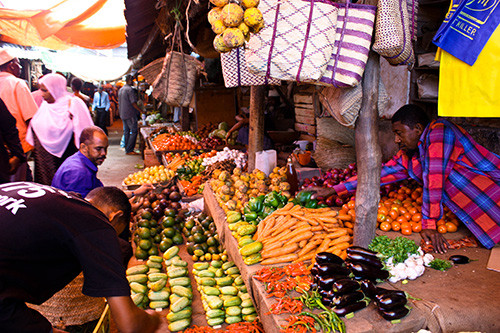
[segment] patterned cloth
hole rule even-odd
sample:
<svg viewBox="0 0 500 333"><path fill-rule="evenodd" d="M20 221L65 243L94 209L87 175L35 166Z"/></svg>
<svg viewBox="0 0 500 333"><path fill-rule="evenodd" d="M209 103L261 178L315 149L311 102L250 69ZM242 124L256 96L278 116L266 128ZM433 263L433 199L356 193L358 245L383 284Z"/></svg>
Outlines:
<svg viewBox="0 0 500 333"><path fill-rule="evenodd" d="M36 136L36 134L33 135L35 145L34 146L35 148L33 154L35 167L34 170L34 181L37 183L47 185L51 185L54 176L57 170L64 161L68 157L75 153L78 150L71 139L64 153L60 158L49 153L45 149Z"/></svg>
<svg viewBox="0 0 500 333"><path fill-rule="evenodd" d="M409 178L414 179L423 185L422 223L423 229L436 229L436 223L443 215L443 203L447 206L471 231L486 248L490 248L500 241L500 157L476 143L469 134L459 127L446 120L440 119L427 126L420 139L418 147L418 153L410 159L406 154L400 151L390 161L383 165L381 173L381 181L383 185ZM338 194L355 191L358 182L353 178L349 181L338 185L334 187Z"/></svg>

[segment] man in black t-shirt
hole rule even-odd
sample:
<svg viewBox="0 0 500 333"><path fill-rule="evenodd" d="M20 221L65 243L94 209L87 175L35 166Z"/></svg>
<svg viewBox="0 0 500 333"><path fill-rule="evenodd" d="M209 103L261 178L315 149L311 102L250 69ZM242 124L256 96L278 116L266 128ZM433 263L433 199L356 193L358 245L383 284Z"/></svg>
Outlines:
<svg viewBox="0 0 500 333"><path fill-rule="evenodd" d="M126 196L121 190L113 187L103 187L93 190L87 197L89 202L76 198L65 192L48 186L26 182L0 184L0 332L53 332L50 323L38 312L27 307L25 303L41 304L71 281L83 270L84 277L83 294L95 297L106 297L114 320L119 330L123 332L154 332L160 324L160 316L153 313L149 314L135 306L130 297L130 290L125 275L117 234L124 230L130 218L130 205Z"/></svg>

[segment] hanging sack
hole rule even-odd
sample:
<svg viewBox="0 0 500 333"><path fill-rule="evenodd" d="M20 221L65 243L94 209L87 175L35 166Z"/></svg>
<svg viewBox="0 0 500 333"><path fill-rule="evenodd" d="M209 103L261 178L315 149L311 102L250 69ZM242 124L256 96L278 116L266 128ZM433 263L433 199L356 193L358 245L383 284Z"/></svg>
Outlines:
<svg viewBox="0 0 500 333"><path fill-rule="evenodd" d="M265 23L265 27L257 34L252 35L247 45L246 54L245 53L248 69L254 74L283 80L315 83L321 78L331 57L336 33L335 29L338 9L331 3L324 0L262 0L258 6L262 12Z"/></svg>
<svg viewBox="0 0 500 333"><path fill-rule="evenodd" d="M481 52L500 22L500 6L498 6L498 1L489 2L473 1L461 1L460 3L450 18L445 20L438 30L433 40L434 44L471 66L474 64ZM453 0L453 5L457 2Z"/></svg>
<svg viewBox="0 0 500 333"><path fill-rule="evenodd" d="M245 58L245 47L233 48L230 52L223 53L220 55L225 86L227 88L245 86L274 85L280 85L280 80L269 78L249 72Z"/></svg>
<svg viewBox="0 0 500 333"><path fill-rule="evenodd" d="M372 49L385 58L392 65L407 65L412 68L414 61L414 55L410 30L410 25L406 0L380 0L378 4L376 24L375 25L375 40Z"/></svg>
<svg viewBox="0 0 500 333"><path fill-rule="evenodd" d="M337 20L335 41L332 56L327 66L326 71L319 81L337 87L348 87L358 85L361 80L365 67L370 49L376 10L376 6L360 4L353 4L348 1L347 3L335 3L339 10Z"/></svg>
<svg viewBox="0 0 500 333"><path fill-rule="evenodd" d="M166 55L164 59L162 71L153 83L153 90L152 94L154 98L164 102L168 105L176 107L189 107L192 98L196 81L201 71L202 65L198 60L191 56L183 53L180 32L180 23L177 23L174 31L171 49ZM179 45L180 53L173 50L176 43L180 44Z"/></svg>

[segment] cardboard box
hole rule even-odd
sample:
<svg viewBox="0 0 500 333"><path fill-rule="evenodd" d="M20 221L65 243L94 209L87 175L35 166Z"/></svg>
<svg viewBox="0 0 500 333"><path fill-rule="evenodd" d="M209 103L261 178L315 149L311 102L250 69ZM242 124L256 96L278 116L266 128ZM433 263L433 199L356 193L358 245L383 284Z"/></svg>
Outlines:
<svg viewBox="0 0 500 333"><path fill-rule="evenodd" d="M144 163L145 167L155 166L157 165L161 165L160 161L158 160L157 156L153 150L146 148L144 151Z"/></svg>

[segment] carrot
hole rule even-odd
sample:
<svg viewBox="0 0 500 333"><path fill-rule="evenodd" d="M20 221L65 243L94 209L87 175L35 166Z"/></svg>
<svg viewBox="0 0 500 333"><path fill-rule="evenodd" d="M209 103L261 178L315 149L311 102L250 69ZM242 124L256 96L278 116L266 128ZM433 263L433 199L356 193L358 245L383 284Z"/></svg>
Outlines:
<svg viewBox="0 0 500 333"><path fill-rule="evenodd" d="M304 261L313 259L315 256L316 252L313 250L301 256L299 255L297 259L296 259L291 263L295 263Z"/></svg>
<svg viewBox="0 0 500 333"><path fill-rule="evenodd" d="M313 235L312 231L307 231L305 232L300 234L294 237L287 242L289 242L293 243L298 242L296 243L303 241L301 240L306 240L310 239Z"/></svg>
<svg viewBox="0 0 500 333"><path fill-rule="evenodd" d="M336 238L346 235L347 235L348 231L345 229L340 229L330 234L327 236L331 239Z"/></svg>
<svg viewBox="0 0 500 333"><path fill-rule="evenodd" d="M303 248L308 242L308 239L305 239L299 242L299 248Z"/></svg>
<svg viewBox="0 0 500 333"><path fill-rule="evenodd" d="M327 250L329 245L330 240L329 238L325 238L320 245L316 250L316 253L323 252Z"/></svg>
<svg viewBox="0 0 500 333"><path fill-rule="evenodd" d="M330 212L330 211L337 212L331 208L325 207L323 208L303 208L303 210L314 213L317 213Z"/></svg>
<svg viewBox="0 0 500 333"><path fill-rule="evenodd" d="M345 242L349 242L351 240L351 236L350 236L346 234L330 241L329 246L330 247L335 246L333 245L339 244Z"/></svg>
<svg viewBox="0 0 500 333"><path fill-rule="evenodd" d="M291 243L282 247L274 249L270 251L261 251L262 258L273 258L281 256L295 252L298 248L298 247L297 243Z"/></svg>
<svg viewBox="0 0 500 333"><path fill-rule="evenodd" d="M269 251L273 250L277 248L281 248L284 244L284 241L276 241L278 242L267 244L265 244L262 251Z"/></svg>
<svg viewBox="0 0 500 333"><path fill-rule="evenodd" d="M335 246L328 248L327 252L331 252L341 249L339 250L344 250L351 246L352 245L348 242L344 242L340 243L335 245Z"/></svg>
<svg viewBox="0 0 500 333"><path fill-rule="evenodd" d="M283 207L280 209L278 210L281 212L285 212L291 209L294 205L292 202L287 203L284 207Z"/></svg>
<svg viewBox="0 0 500 333"><path fill-rule="evenodd" d="M332 253L340 257L341 254L343 250L339 249L336 249L331 252Z"/></svg>
<svg viewBox="0 0 500 333"><path fill-rule="evenodd" d="M307 253L313 250L322 242L320 239L315 239L317 240L310 240L308 244L305 246L298 252L298 256L301 257Z"/></svg>
<svg viewBox="0 0 500 333"><path fill-rule="evenodd" d="M291 232L285 229L284 232L282 232L275 237L274 239L277 240L285 240L290 239L298 235L307 231L310 231L311 227L309 226L305 226L294 230ZM263 240L264 243L267 240Z"/></svg>
<svg viewBox="0 0 500 333"><path fill-rule="evenodd" d="M332 224L336 224L338 223L338 219L334 217L331 217L326 216L322 217L316 217L317 220L326 223Z"/></svg>
<svg viewBox="0 0 500 333"><path fill-rule="evenodd" d="M258 224L256 233L254 234L254 238L255 236L257 240L259 236L262 232L265 227L271 224L274 224L275 218L273 217L271 217L268 216ZM267 218L269 217L269 219Z"/></svg>
<svg viewBox="0 0 500 333"><path fill-rule="evenodd" d="M270 235L273 237L275 237L283 232L283 230L288 230L292 228L292 226L296 224L297 223L297 219L293 218L289 218L291 219L286 220L279 226L272 231Z"/></svg>
<svg viewBox="0 0 500 333"><path fill-rule="evenodd" d="M259 240L263 239L264 238L269 235L274 228L278 226L282 223L284 217L282 216L277 216L279 217L275 218L273 223L272 224L267 221L264 223L264 227L263 228L262 233L259 233ZM260 224L265 221L260 221L262 222L258 224L260 225Z"/></svg>
<svg viewBox="0 0 500 333"><path fill-rule="evenodd" d="M293 253L289 254L286 254L278 257L270 258L264 260L259 264L264 265L272 265L282 263L290 262L295 260L298 258L297 254Z"/></svg>
<svg viewBox="0 0 500 333"><path fill-rule="evenodd" d="M342 254L341 252L340 257L344 260L346 260L347 256L347 254L346 250L342 250Z"/></svg>
<svg viewBox="0 0 500 333"><path fill-rule="evenodd" d="M313 226L311 229L311 231L320 231L324 230L322 226L320 225L316 226Z"/></svg>
<svg viewBox="0 0 500 333"><path fill-rule="evenodd" d="M344 222L344 227L352 229L354 228L354 224L350 222Z"/></svg>
<svg viewBox="0 0 500 333"><path fill-rule="evenodd" d="M340 214L336 217L339 219L345 221L352 221L352 216L347 214L343 215L340 215Z"/></svg>

